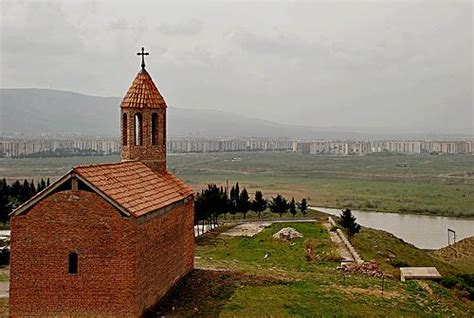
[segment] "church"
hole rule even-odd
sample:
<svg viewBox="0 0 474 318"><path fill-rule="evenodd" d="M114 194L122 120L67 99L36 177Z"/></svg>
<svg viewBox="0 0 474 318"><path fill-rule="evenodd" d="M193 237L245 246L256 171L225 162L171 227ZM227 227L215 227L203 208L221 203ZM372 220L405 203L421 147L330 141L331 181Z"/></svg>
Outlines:
<svg viewBox="0 0 474 318"><path fill-rule="evenodd" d="M166 169L166 103L146 69L144 57L147 53L143 49L138 53L142 58L141 69L136 76L120 105L121 144L121 161L116 163L76 166L44 190L12 212L11 225L11 267L9 311L11 317L36 316L81 316L138 317L153 306L175 283L193 269L194 251L194 213L193 190Z"/></svg>

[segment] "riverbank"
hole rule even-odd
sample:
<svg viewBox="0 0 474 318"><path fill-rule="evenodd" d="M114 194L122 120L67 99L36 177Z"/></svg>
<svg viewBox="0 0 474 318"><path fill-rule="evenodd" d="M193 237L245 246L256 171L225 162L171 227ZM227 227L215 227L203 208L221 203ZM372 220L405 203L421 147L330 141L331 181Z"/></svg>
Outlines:
<svg viewBox="0 0 474 318"><path fill-rule="evenodd" d="M468 220L474 220L474 211L470 213L470 211L458 214L453 215L449 214L450 215L431 213L428 211L420 211L422 210L414 211L410 211L402 210L404 211L386 210L382 210L375 208L365 207L363 210L364 212L377 213L397 214L402 215L412 215L432 217L446 217L458 219L463 220L463 219ZM352 211L360 211L360 209L356 209L349 207L342 208L337 206L330 206L324 205L326 206L319 206L316 208L325 209L331 209L340 211L346 208L348 208Z"/></svg>
<svg viewBox="0 0 474 318"><path fill-rule="evenodd" d="M438 249L448 245L447 229L455 230L457 241L469 237L474 236L474 218L459 218L436 216L390 213L352 210L353 215L357 218L357 222L363 226L388 232L422 249ZM339 216L341 212L341 209L319 207L312 207L311 209L332 215ZM451 244L454 239L451 238Z"/></svg>

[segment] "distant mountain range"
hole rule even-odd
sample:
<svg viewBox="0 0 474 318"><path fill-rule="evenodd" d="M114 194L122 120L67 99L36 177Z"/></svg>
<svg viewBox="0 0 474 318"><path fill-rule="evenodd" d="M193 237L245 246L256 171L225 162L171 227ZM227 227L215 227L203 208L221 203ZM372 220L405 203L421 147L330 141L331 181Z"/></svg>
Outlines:
<svg viewBox="0 0 474 318"><path fill-rule="evenodd" d="M19 134L33 135L41 133L59 133L70 134L119 136L119 105L122 98L114 97L98 97L63 91L44 89L0 89L0 133L6 135ZM282 137L287 136L309 137L315 136L315 132L305 127L285 125L220 111L188 109L173 107L168 107L168 135L173 136L226 136Z"/></svg>
<svg viewBox="0 0 474 318"><path fill-rule="evenodd" d="M63 91L44 89L0 89L0 135L36 135L44 133L59 134L76 134L88 136L119 136L119 105L122 98L114 97L99 97ZM170 106L168 110L168 136L225 137L285 137L308 138L359 138L378 137L373 134L351 132L350 130L343 131L339 128L316 128L292 125L287 125L231 113L213 110L203 110L179 108Z"/></svg>

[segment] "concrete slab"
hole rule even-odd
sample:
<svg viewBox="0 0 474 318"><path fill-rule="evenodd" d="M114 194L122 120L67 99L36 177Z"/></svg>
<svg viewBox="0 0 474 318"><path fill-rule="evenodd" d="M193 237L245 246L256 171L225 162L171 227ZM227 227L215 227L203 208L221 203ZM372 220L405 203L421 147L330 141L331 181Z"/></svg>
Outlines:
<svg viewBox="0 0 474 318"><path fill-rule="evenodd" d="M411 279L439 279L442 277L435 267L402 267L404 268L400 268L401 277L401 281L403 281Z"/></svg>
<svg viewBox="0 0 474 318"><path fill-rule="evenodd" d="M9 296L9 282L0 282L0 298L8 298Z"/></svg>
<svg viewBox="0 0 474 318"><path fill-rule="evenodd" d="M260 222L256 223L245 223L238 225L231 229L223 233L222 234L222 235L233 236L243 236L252 237L259 233L266 227L270 226L273 222Z"/></svg>

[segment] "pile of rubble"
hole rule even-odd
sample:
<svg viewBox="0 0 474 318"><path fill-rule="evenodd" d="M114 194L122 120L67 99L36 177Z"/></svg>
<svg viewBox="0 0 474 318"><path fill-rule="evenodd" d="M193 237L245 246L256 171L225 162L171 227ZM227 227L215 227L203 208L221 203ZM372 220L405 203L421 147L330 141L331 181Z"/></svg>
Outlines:
<svg viewBox="0 0 474 318"><path fill-rule="evenodd" d="M291 227L287 227L280 230L280 231L273 235L273 238L281 240L292 240L296 238L300 238L304 236L303 235Z"/></svg>
<svg viewBox="0 0 474 318"><path fill-rule="evenodd" d="M341 266L337 267L337 269L343 271L343 272L363 274L364 275L374 277L381 277L385 276L386 277L391 276L391 275L384 273L380 268L379 264L374 261L371 261L362 263L358 264L358 263L345 264Z"/></svg>

